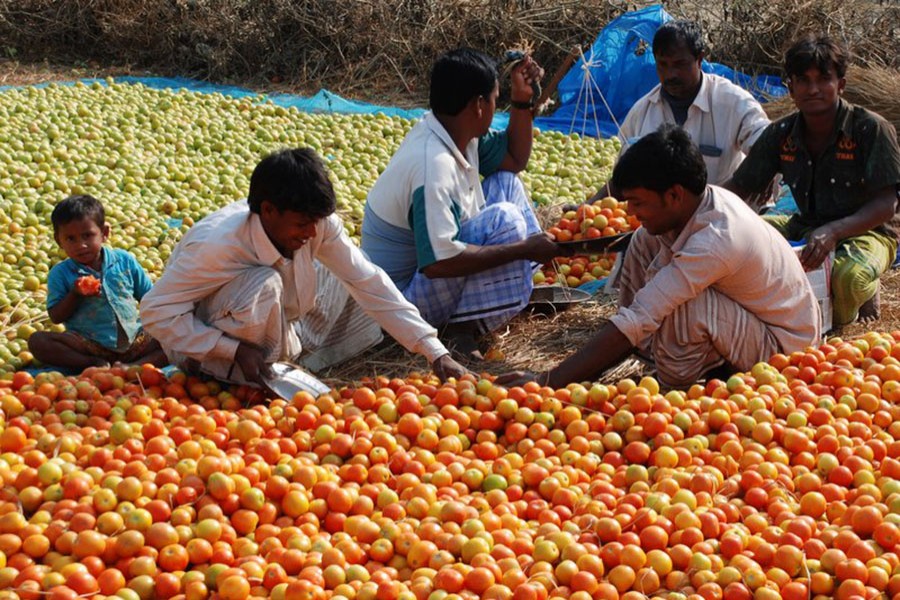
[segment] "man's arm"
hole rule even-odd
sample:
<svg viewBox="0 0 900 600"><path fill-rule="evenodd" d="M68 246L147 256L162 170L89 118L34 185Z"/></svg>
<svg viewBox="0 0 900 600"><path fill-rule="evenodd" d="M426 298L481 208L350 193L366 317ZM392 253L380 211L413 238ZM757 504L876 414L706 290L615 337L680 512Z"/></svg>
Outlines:
<svg viewBox="0 0 900 600"><path fill-rule="evenodd" d="M437 331L422 318L415 306L405 299L384 271L375 265L348 239L337 214L326 218L319 234L323 238L315 257L343 283L354 300L385 330L409 351L421 354L427 359L440 378L459 377L468 371L449 357L449 353L437 336Z"/></svg>
<svg viewBox="0 0 900 600"><path fill-rule="evenodd" d="M608 369L616 365L632 353L634 347L623 333L614 324L607 322L585 345L554 368L547 372L545 376L546 385L555 388L560 388L572 382L579 382L594 379Z"/></svg>
<svg viewBox="0 0 900 600"><path fill-rule="evenodd" d="M207 325L194 314L200 301L214 293L238 274L216 264L216 258L221 258L220 253L205 252L199 243L180 248L167 265L163 275L141 301L140 310L141 321L145 330L165 347L193 359L217 358L234 359L238 349L239 341L229 337L220 330Z"/></svg>
<svg viewBox="0 0 900 600"><path fill-rule="evenodd" d="M543 373L537 373L518 371L505 374L497 378L495 384L507 386L521 385L528 381L535 381L542 385L557 389L572 383L596 379L605 371L625 359L635 349L627 338L613 323L606 323L584 346L555 367Z"/></svg>
<svg viewBox="0 0 900 600"><path fill-rule="evenodd" d="M809 270L817 268L834 248L840 240L863 234L889 221L897 211L897 193L894 185L877 190L872 199L853 214L838 220L833 221L814 230L808 237L807 243L801 254L800 259L805 269Z"/></svg>
<svg viewBox="0 0 900 600"><path fill-rule="evenodd" d="M779 139L774 126L770 124L762 132L749 149L747 156L729 180L721 186L743 199L750 207L756 209L768 199L769 194L773 180L781 168L779 153Z"/></svg>
<svg viewBox="0 0 900 600"><path fill-rule="evenodd" d="M530 236L518 243L485 246L467 245L463 251L455 256L435 262L421 270L428 278L439 278L464 276L484 271L517 260L532 260L536 262L543 263L563 254L560 248L548 233L540 233Z"/></svg>
<svg viewBox="0 0 900 600"><path fill-rule="evenodd" d="M741 103L740 108L743 114L737 133L737 138L735 141L737 145L745 155L749 154L752 147L762 134L766 127L770 124L770 120L762 107L753 97L748 94Z"/></svg>
<svg viewBox="0 0 900 600"><path fill-rule="evenodd" d="M48 309L48 315L51 321L56 324L63 323L69 319L74 313L78 307L83 297L77 290L77 287L73 285L67 294L58 302Z"/></svg>
<svg viewBox="0 0 900 600"><path fill-rule="evenodd" d="M509 171L518 173L526 169L531 152L533 141L533 118L534 114L532 108L519 108L511 106L509 122L507 128L508 144L507 153L500 164L499 170ZM532 83L539 82L543 75L543 69L530 56L526 56L511 72L511 100L515 103L530 103L533 99L533 90Z"/></svg>

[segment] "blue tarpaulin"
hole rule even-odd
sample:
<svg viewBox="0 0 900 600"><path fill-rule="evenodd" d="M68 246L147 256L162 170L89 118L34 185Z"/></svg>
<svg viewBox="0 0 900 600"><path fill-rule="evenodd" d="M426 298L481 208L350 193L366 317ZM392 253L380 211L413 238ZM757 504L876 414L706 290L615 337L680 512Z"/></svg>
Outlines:
<svg viewBox="0 0 900 600"><path fill-rule="evenodd" d="M610 22L602 31L584 57L576 62L559 84L559 108L550 116L538 120L543 127L594 136L610 137L618 134L617 123L621 123L634 103L659 83L651 47L654 34L659 27L672 18L660 5L624 14ZM777 76L752 77L722 65L705 61L701 64L703 71L725 77L751 92L760 101L785 95L787 91Z"/></svg>

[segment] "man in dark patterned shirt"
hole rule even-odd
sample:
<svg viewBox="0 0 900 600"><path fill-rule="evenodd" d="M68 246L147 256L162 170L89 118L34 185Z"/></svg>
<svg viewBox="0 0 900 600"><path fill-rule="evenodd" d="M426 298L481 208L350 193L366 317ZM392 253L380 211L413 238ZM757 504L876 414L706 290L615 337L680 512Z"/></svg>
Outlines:
<svg viewBox="0 0 900 600"><path fill-rule="evenodd" d="M896 213L900 183L900 149L894 128L880 115L844 101L841 97L846 82L847 52L829 37L808 35L793 44L784 57L789 91L798 111L771 124L755 143L748 156L725 186L744 198L764 188L776 173L781 173L796 199L799 212L791 216L773 216L766 219L789 239L807 242L799 258L807 270L819 267L833 249L835 254L831 288L834 301L834 325L841 326L856 320L867 322L878 318L878 290L880 276L895 260L900 229Z"/></svg>

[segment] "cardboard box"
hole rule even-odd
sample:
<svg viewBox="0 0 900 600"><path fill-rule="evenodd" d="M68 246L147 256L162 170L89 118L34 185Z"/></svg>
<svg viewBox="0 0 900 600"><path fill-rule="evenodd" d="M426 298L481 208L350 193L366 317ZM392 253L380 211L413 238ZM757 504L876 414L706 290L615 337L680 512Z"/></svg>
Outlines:
<svg viewBox="0 0 900 600"><path fill-rule="evenodd" d="M819 305L821 318L821 332L824 334L832 329L833 319L833 311L831 295L831 274L835 255L833 250L819 267L806 273L808 279ZM799 257L805 245L793 247L799 259Z"/></svg>

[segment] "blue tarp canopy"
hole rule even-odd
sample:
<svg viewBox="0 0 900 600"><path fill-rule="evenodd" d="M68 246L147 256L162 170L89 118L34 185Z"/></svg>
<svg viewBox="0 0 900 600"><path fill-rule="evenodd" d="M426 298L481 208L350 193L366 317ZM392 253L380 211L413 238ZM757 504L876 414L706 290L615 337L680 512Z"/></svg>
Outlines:
<svg viewBox="0 0 900 600"><path fill-rule="evenodd" d="M593 136L611 137L618 134L617 123L621 123L634 103L659 83L651 47L654 34L661 25L673 18L658 5L621 15L606 26L583 58L578 60L561 81L558 88L559 107L552 115L537 120L541 127ZM760 101L785 95L787 91L777 76L752 77L720 64L703 61L702 71L725 77L751 92Z"/></svg>

